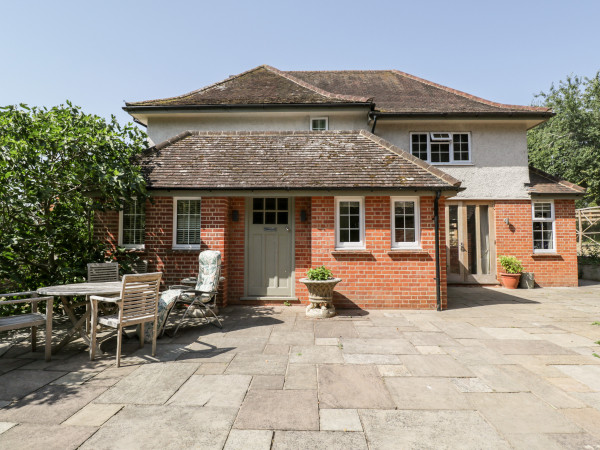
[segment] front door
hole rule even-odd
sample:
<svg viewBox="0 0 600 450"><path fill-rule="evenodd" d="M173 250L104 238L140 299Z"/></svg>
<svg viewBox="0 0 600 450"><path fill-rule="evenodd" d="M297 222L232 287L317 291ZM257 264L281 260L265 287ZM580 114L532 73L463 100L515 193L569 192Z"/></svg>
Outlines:
<svg viewBox="0 0 600 450"><path fill-rule="evenodd" d="M447 256L447 265L448 283L462 283L485 284L496 283L494 212L494 208L492 202L459 202L447 204L446 209Z"/></svg>
<svg viewBox="0 0 600 450"><path fill-rule="evenodd" d="M293 237L292 228L293 224L292 203L292 198L280 198L268 197L266 198L249 198L247 204L248 230L247 281L247 293L249 297L292 297Z"/></svg>

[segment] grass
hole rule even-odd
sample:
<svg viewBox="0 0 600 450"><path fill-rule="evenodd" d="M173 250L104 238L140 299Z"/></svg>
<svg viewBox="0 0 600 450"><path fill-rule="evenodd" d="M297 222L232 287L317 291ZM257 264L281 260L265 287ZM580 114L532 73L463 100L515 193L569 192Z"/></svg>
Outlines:
<svg viewBox="0 0 600 450"><path fill-rule="evenodd" d="M600 326L600 322L598 321L596 321L591 323L593 324L591 325L595 325Z"/></svg>
<svg viewBox="0 0 600 450"><path fill-rule="evenodd" d="M592 355L598 358L600 358L600 354L599 356L597 353L592 353Z"/></svg>

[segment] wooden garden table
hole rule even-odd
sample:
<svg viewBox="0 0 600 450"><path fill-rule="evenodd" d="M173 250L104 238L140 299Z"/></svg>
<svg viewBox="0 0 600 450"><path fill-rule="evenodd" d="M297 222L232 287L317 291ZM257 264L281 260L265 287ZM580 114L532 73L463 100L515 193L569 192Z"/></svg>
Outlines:
<svg viewBox="0 0 600 450"><path fill-rule="evenodd" d="M122 281L115 281L111 282L77 283L54 286L39 288L36 292L41 295L59 297L64 309L73 325L68 331L67 336L51 350L53 354L57 352L69 342L73 336L78 333L85 342L90 346L90 337L84 328L90 316L89 299L91 295L107 296L121 294ZM75 307L86 305L86 312L82 317L77 318L74 312ZM85 302L75 304L72 299L76 296L85 296Z"/></svg>

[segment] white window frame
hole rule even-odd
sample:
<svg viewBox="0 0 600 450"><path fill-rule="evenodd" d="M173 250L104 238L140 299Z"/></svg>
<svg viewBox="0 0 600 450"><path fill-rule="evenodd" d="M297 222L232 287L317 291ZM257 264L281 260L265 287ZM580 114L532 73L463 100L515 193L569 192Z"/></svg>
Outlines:
<svg viewBox="0 0 600 450"><path fill-rule="evenodd" d="M554 200L551 199L547 200L538 200L532 201L532 207L531 211L532 217L532 226L531 230L532 234L532 241L533 253L537 254L540 253L557 253L556 227L555 220L555 207ZM550 222L552 225L552 233L553 249L535 249L533 225L536 222ZM535 218L535 205L540 203L549 203L551 206L551 218L542 218L544 219Z"/></svg>
<svg viewBox="0 0 600 450"><path fill-rule="evenodd" d="M118 243L119 247L130 249L136 249L141 250L145 249L145 229L144 232L144 244L123 244L123 236L124 232L123 225L123 215L124 211L120 209L119 214L119 222ZM144 214L144 223L145 221L145 204L144 209L143 216ZM132 200L137 200L136 198L132 198Z"/></svg>
<svg viewBox="0 0 600 450"><path fill-rule="evenodd" d="M364 197L358 197L335 197L335 250L341 250L358 249L365 250L365 216ZM340 210L339 206L340 202L344 202L347 201L359 201L359 209L360 219L359 223L360 227L360 242L339 242L339 236Z"/></svg>
<svg viewBox="0 0 600 450"><path fill-rule="evenodd" d="M201 209L202 207L202 197L173 197L173 223L172 221L173 229L173 249L184 250L197 250L201 248L201 242L198 244L177 244L177 201L180 200L192 200L190 201L199 200L201 203ZM202 224L202 213L200 219Z"/></svg>
<svg viewBox="0 0 600 450"><path fill-rule="evenodd" d="M391 213L391 249L421 249L420 228L420 198L417 196L396 196L390 197ZM395 233L396 229L395 224L395 201L410 201L414 202L415 208L415 242L396 242L395 237Z"/></svg>
<svg viewBox="0 0 600 450"><path fill-rule="evenodd" d="M410 133L409 141L410 154L413 155L413 147L412 149L413 140L412 135L427 135L427 158L426 162L433 165L472 165L472 136L471 132L463 131L443 132L433 131L415 131ZM450 137L450 162L431 162L431 142L447 142L447 140L439 138L433 138L431 134L448 134ZM462 160L454 161L454 146L453 135L456 134L468 134L468 150L469 160Z"/></svg>
<svg viewBox="0 0 600 450"><path fill-rule="evenodd" d="M329 129L328 117L310 117L310 131L328 131ZM314 130L313 127L313 121L315 121L316 120L325 120L325 130Z"/></svg>

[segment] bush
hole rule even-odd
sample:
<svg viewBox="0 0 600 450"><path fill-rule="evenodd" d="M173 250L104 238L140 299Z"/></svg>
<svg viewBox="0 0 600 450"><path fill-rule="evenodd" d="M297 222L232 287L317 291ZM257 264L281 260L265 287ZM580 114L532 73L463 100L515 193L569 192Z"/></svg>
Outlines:
<svg viewBox="0 0 600 450"><path fill-rule="evenodd" d="M499 261L506 273L511 274L519 274L523 272L523 267L521 262L516 257L512 256L500 256Z"/></svg>
<svg viewBox="0 0 600 450"><path fill-rule="evenodd" d="M307 279L315 281L321 281L331 279L333 278L333 273L328 269L324 265L316 268L312 268L307 271Z"/></svg>

